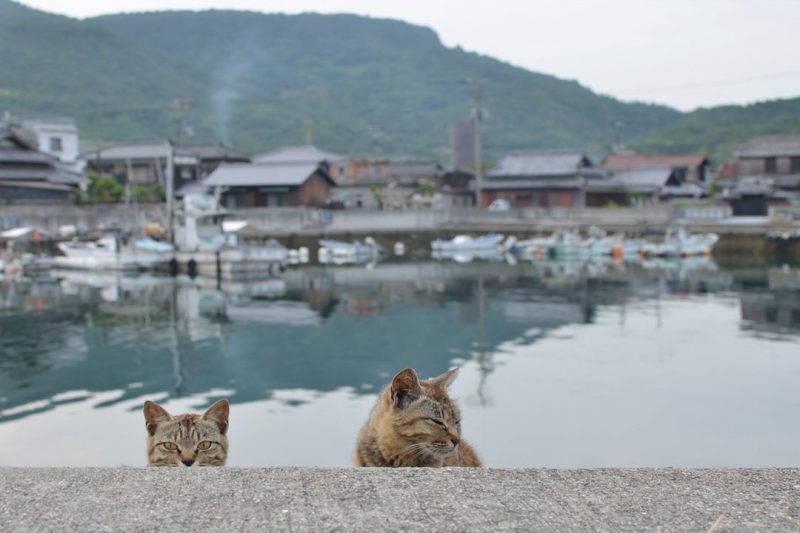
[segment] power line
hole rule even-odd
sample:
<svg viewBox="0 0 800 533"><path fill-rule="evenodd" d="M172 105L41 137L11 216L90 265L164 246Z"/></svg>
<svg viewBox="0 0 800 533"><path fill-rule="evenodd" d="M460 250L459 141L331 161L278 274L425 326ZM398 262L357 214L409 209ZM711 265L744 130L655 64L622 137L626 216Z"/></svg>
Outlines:
<svg viewBox="0 0 800 533"><path fill-rule="evenodd" d="M791 71L787 72L770 74L741 78L730 79L670 86L666 86L658 88L645 88L637 90L628 90L616 93L621 95L632 94L641 94L688 90L700 88L707 88L732 85L772 79L776 79L800 76L800 71Z"/></svg>

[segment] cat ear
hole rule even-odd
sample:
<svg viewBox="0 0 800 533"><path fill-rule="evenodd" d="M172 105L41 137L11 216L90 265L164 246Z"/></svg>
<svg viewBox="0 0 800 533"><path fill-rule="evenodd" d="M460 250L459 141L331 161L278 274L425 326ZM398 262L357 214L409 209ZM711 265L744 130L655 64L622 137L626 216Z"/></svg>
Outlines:
<svg viewBox="0 0 800 533"><path fill-rule="evenodd" d="M223 399L216 402L203 414L203 419L209 420L215 422L219 428L220 432L224 435L228 429L229 411L229 405L228 401Z"/></svg>
<svg viewBox="0 0 800 533"><path fill-rule="evenodd" d="M170 420L171 418L170 414L161 406L151 401L145 401L143 409L144 415L146 422L146 427L149 434L154 435L158 424Z"/></svg>
<svg viewBox="0 0 800 533"><path fill-rule="evenodd" d="M422 395L422 391L417 374L412 368L406 368L398 373L392 380L391 389L391 397L394 405L401 409L405 408Z"/></svg>
<svg viewBox="0 0 800 533"><path fill-rule="evenodd" d="M449 387L458 375L459 370L458 366L430 380L433 384L442 386L445 388Z"/></svg>

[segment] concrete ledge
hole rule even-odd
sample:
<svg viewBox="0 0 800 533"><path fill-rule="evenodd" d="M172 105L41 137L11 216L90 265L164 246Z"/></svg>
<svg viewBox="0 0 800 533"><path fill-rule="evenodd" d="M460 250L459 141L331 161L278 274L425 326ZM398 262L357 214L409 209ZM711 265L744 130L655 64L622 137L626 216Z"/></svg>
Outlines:
<svg viewBox="0 0 800 533"><path fill-rule="evenodd" d="M56 531L214 531L253 530L307 531L336 530L359 531L411 530L416 531L499 531L503 530L702 531L800 531L800 469L726 470L637 469L567 470L424 469L208 468L154 469L140 468L70 469L0 468L0 531Z"/></svg>

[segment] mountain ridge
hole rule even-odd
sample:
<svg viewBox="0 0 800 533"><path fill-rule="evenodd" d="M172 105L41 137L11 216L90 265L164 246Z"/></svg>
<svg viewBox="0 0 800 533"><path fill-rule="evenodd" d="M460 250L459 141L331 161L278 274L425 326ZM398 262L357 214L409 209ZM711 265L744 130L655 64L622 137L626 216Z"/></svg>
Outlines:
<svg viewBox="0 0 800 533"><path fill-rule="evenodd" d="M41 12L7 0L0 1L0 49L14 50L13 54L0 54L0 70L13 74L0 82L0 111L21 109L33 113L75 116L83 137L93 143L177 137L180 116L173 103L177 97L190 100L188 121L195 133L192 142L221 141L250 153L304 141L309 130L317 144L338 152L362 155L416 155L448 160L449 124L470 119L471 97L465 77L481 77L485 115L484 136L487 161L519 148L559 148L606 149L614 140L618 123L624 124L624 138L631 145L669 151L679 145L717 152L701 143L671 145L663 139L681 134L681 125L694 116L665 106L619 100L596 93L576 81L530 71L498 59L443 44L435 30L402 21L345 14L327 15L312 13L290 15L228 10L132 12L81 19Z"/></svg>

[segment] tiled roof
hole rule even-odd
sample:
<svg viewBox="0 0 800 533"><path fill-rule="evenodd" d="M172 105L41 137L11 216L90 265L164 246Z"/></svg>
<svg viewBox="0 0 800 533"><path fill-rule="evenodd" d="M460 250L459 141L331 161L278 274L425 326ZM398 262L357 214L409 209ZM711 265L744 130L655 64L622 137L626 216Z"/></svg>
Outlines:
<svg viewBox="0 0 800 533"><path fill-rule="evenodd" d="M763 136L754 138L740 146L735 155L740 158L774 157L787 156L800 156L800 135L787 135L783 136L776 135L772 136Z"/></svg>
<svg viewBox="0 0 800 533"><path fill-rule="evenodd" d="M706 158L699 155L657 155L635 154L609 154L605 160L603 166L610 169L672 167L696 167L706 162Z"/></svg>
<svg viewBox="0 0 800 533"><path fill-rule="evenodd" d="M627 169L614 172L614 179L623 184L626 188L642 192L650 190L654 191L664 187L672 174L671 168L640 168L638 169Z"/></svg>
<svg viewBox="0 0 800 533"><path fill-rule="evenodd" d="M218 143L219 144L187 145L175 147L175 156L189 156L196 157L202 160L218 159L221 160L236 160L246 162L250 161L249 157L222 144Z"/></svg>
<svg viewBox="0 0 800 533"><path fill-rule="evenodd" d="M119 143L80 154L79 158L83 160L146 160L167 159L170 148L166 141ZM249 157L221 144L198 144L192 145L174 146L173 155L177 157L184 156L195 157L201 159L221 159L249 161Z"/></svg>
<svg viewBox="0 0 800 533"><path fill-rule="evenodd" d="M85 176L67 171L57 166L57 158L37 150L18 137L13 131L3 127L0 131L0 180L17 184L24 183L45 182L70 186L75 186L85 181Z"/></svg>
<svg viewBox="0 0 800 533"><path fill-rule="evenodd" d="M0 165L0 180L7 180L23 182L39 182L46 181L52 183L58 183L68 185L80 185L86 178L79 174L65 171L56 167L48 167L12 166Z"/></svg>
<svg viewBox="0 0 800 533"><path fill-rule="evenodd" d="M259 163L313 163L317 164L323 161L333 162L347 159L343 156L325 151L319 149L312 145L302 145L283 147L254 157L252 162Z"/></svg>
<svg viewBox="0 0 800 533"><path fill-rule="evenodd" d="M203 184L207 186L272 187L300 186L313 174L320 169L320 165L316 163L304 164L262 164L256 163L244 164L223 164L210 174ZM324 176L333 184L335 183L323 172Z"/></svg>
<svg viewBox="0 0 800 533"><path fill-rule="evenodd" d="M564 176L575 175L579 169L585 166L588 161L584 153L570 150L533 150L529 151L517 151L508 153L500 162L499 166L487 174L488 178L503 177L544 176Z"/></svg>
<svg viewBox="0 0 800 533"><path fill-rule="evenodd" d="M556 178L552 179L515 179L487 180L482 182L481 186L482 190L512 190L535 189L580 189L582 185L581 180L577 178ZM474 181L470 185L474 190Z"/></svg>
<svg viewBox="0 0 800 533"><path fill-rule="evenodd" d="M169 153L170 147L164 140L160 142L148 142L117 144L80 154L78 159L85 160L107 160L166 159Z"/></svg>
<svg viewBox="0 0 800 533"><path fill-rule="evenodd" d="M0 127L0 164L30 164L53 165L59 158L40 151L20 137L13 129L5 127Z"/></svg>

